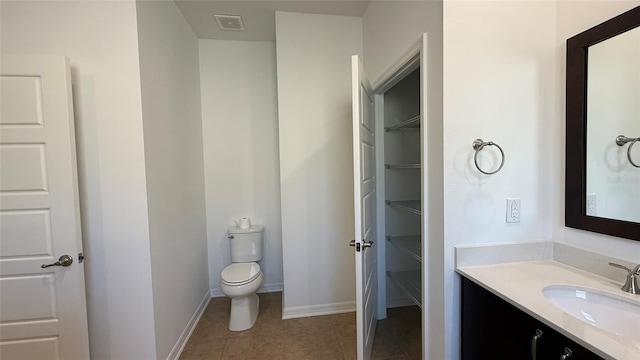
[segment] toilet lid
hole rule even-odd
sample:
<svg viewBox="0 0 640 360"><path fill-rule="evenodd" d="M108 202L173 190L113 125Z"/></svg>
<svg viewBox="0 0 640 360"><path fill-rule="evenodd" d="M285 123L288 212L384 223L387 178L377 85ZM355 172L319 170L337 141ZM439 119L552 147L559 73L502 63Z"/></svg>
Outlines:
<svg viewBox="0 0 640 360"><path fill-rule="evenodd" d="M260 266L254 262L247 263L234 263L228 266L222 271L221 276L222 280L226 283L234 284L235 283L243 283L248 282L253 280L259 276L261 272Z"/></svg>

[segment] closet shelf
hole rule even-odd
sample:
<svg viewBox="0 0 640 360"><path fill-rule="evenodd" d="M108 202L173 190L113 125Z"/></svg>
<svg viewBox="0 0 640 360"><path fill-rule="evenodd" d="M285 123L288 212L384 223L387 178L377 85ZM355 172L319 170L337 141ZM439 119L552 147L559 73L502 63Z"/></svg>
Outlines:
<svg viewBox="0 0 640 360"><path fill-rule="evenodd" d="M421 215L421 204L420 200L385 200L386 204L390 206L394 206L406 211L417 215Z"/></svg>
<svg viewBox="0 0 640 360"><path fill-rule="evenodd" d="M420 127L421 117L420 115L417 116L412 118L401 122L397 124L387 127L385 127L385 132L406 128L418 128Z"/></svg>
<svg viewBox="0 0 640 360"><path fill-rule="evenodd" d="M401 271L395 272L387 271L387 276L391 279L393 283L397 285L413 302L421 308L421 277L420 270L412 270L408 271Z"/></svg>
<svg viewBox="0 0 640 360"><path fill-rule="evenodd" d="M405 235L403 236L386 236L386 240L395 246L399 248L420 262L422 260L421 255L422 250L421 247L421 235Z"/></svg>
<svg viewBox="0 0 640 360"><path fill-rule="evenodd" d="M417 163L419 164L385 164L385 168L388 169L419 169L421 168L421 164Z"/></svg>

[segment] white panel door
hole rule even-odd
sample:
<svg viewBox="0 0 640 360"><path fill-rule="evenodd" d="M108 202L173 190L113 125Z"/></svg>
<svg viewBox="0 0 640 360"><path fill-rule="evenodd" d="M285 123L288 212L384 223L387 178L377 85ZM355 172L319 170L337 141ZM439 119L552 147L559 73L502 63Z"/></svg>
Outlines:
<svg viewBox="0 0 640 360"><path fill-rule="evenodd" d="M41 57L3 56L0 60L0 359L89 359L84 279L84 264L79 262L78 254L82 252L70 70L67 59L63 57ZM40 267L58 261L63 254L73 258L69 266Z"/></svg>
<svg viewBox="0 0 640 360"><path fill-rule="evenodd" d="M373 91L367 79L358 56L354 55L352 59L353 134L354 190L355 242L356 284L357 355L358 360L370 359L372 350L377 320L374 315L377 308L377 293L376 248L372 242L376 237L376 209L375 126Z"/></svg>

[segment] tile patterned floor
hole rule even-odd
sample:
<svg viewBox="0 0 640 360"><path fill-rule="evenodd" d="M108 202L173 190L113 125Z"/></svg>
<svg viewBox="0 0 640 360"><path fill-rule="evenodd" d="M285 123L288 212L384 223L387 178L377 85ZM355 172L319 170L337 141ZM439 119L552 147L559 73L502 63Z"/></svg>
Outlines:
<svg viewBox="0 0 640 360"><path fill-rule="evenodd" d="M356 358L356 330L354 313L282 320L281 301L281 293L260 293L260 311L255 326L246 331L234 332L227 329L230 306L230 298L212 298L180 358L184 360L270 359L295 360L313 359L322 360L348 360ZM377 360L400 360L419 359L421 355L420 309L415 306L388 310L388 318L378 321L372 357Z"/></svg>

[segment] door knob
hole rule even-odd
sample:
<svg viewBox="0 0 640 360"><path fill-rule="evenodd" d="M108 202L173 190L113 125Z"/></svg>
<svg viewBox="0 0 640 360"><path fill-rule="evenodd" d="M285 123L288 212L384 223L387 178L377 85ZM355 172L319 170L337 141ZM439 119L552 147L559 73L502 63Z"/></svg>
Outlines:
<svg viewBox="0 0 640 360"><path fill-rule="evenodd" d="M67 255L61 255L57 262L50 264L43 264L42 263L41 268L45 268L55 266L61 266L66 267L70 266L73 262L73 260L71 256Z"/></svg>
<svg viewBox="0 0 640 360"><path fill-rule="evenodd" d="M356 247L356 251L359 252L360 250L360 244L357 244L355 240L351 240L349 243L349 246L354 246ZM365 248L370 247L372 246L374 242L372 241L368 242L364 240L362 242L362 247Z"/></svg>
<svg viewBox="0 0 640 360"><path fill-rule="evenodd" d="M355 247L356 252L360 252L361 250L360 243L356 243L356 240L354 239L349 242L349 246Z"/></svg>

